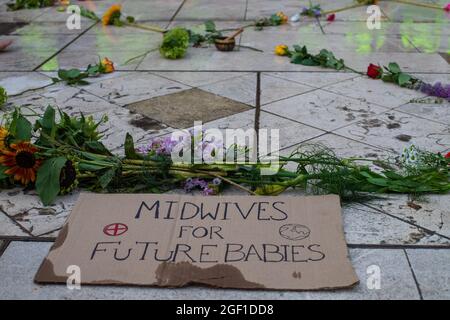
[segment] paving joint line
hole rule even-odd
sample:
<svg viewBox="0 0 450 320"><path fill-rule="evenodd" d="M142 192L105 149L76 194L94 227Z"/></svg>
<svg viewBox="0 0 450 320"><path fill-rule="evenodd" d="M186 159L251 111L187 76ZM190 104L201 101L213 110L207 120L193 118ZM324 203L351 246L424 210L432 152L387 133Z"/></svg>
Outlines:
<svg viewBox="0 0 450 320"><path fill-rule="evenodd" d="M424 300L422 292L418 281L411 263L408 255L406 249L403 249L403 251L404 253L408 264L412 275L418 292L419 294L420 300Z"/></svg>

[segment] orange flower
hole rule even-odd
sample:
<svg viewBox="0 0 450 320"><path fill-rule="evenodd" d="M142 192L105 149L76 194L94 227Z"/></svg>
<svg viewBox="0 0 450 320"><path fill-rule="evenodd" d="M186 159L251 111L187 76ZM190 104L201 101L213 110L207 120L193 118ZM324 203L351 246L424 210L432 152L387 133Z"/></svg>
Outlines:
<svg viewBox="0 0 450 320"><path fill-rule="evenodd" d="M7 143L6 139L8 138L9 134L8 130L4 127L0 127L0 152L7 147Z"/></svg>
<svg viewBox="0 0 450 320"><path fill-rule="evenodd" d="M20 181L23 185L27 185L31 182L34 182L36 179L36 172L42 162L36 159L35 154L38 150L38 148L34 146L29 142L21 142L19 143L10 145L11 150L7 150L3 149L0 156L0 164L10 168L5 171L5 174L14 176L14 180Z"/></svg>
<svg viewBox="0 0 450 320"><path fill-rule="evenodd" d="M103 71L102 73L111 73L115 71L114 65L113 61L112 61L106 57L101 60L101 63Z"/></svg>
<svg viewBox="0 0 450 320"><path fill-rule="evenodd" d="M121 12L121 5L115 4L114 4L106 11L102 18L102 24L105 25L109 25L114 23L114 19L116 18L120 18Z"/></svg>

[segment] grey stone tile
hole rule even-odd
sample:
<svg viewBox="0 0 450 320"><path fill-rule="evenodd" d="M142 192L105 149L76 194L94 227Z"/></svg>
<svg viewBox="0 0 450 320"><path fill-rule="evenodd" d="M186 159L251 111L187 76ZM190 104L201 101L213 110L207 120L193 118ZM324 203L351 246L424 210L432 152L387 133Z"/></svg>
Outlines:
<svg viewBox="0 0 450 320"><path fill-rule="evenodd" d="M391 299L418 299L418 294L404 254L402 250L388 250L350 249L350 257L361 281L359 285L352 289L336 291L312 292L299 292L248 290L230 290L214 289L203 287L194 287L168 289L131 287L123 286L119 287L103 286L82 286L81 290L69 290L65 285L35 285L32 280L40 264L48 252L52 243L26 242L12 242L0 260L0 298L5 299L134 299L139 300L154 299L218 299L222 300L239 299ZM367 268L371 265L378 265L381 270L381 288L377 290L369 290L366 284L368 279Z"/></svg>
<svg viewBox="0 0 450 320"><path fill-rule="evenodd" d="M82 87L86 90L113 103L120 105L130 104L134 102L141 101L151 98L165 95L189 89L190 87L177 82L166 79L147 72L140 72L136 73L126 72L121 72L107 78L105 80L101 79L89 85Z"/></svg>
<svg viewBox="0 0 450 320"><path fill-rule="evenodd" d="M341 72L275 72L273 73L265 73L271 76L277 77L299 83L317 88L321 88L330 85L338 83L354 78L358 77L355 73Z"/></svg>
<svg viewBox="0 0 450 320"><path fill-rule="evenodd" d="M398 300L418 300L420 297L405 255L404 250L350 249L350 256L361 283L352 290L347 290L332 292L308 292L308 299L360 299L389 300L393 299ZM374 275L373 268L379 267L380 274L380 289L374 289L372 280Z"/></svg>
<svg viewBox="0 0 450 320"><path fill-rule="evenodd" d="M35 191L27 192L17 189L0 191L0 207L2 212L6 214L24 229L34 236L39 236L47 233L61 227L65 221L79 194L75 193L73 195L61 196L57 198L54 205L45 207L39 199ZM6 227L0 234L5 235L9 235L20 236L27 235L23 230L18 228Z"/></svg>
<svg viewBox="0 0 450 320"><path fill-rule="evenodd" d="M127 0L123 2L123 13L134 17L138 23L145 21L160 20L170 20L175 14L178 9L182 4L184 0L154 0L150 2L145 0Z"/></svg>
<svg viewBox="0 0 450 320"><path fill-rule="evenodd" d="M397 108L396 110L430 120L442 123L442 124L447 125L450 123L450 102L444 102L442 103L411 103L405 104Z"/></svg>
<svg viewBox="0 0 450 320"><path fill-rule="evenodd" d="M450 238L450 211L448 210L450 201L450 197L447 195L427 195L417 199L413 199L405 195L385 195L384 199L376 200L372 200L367 203L368 206L427 229L445 237Z"/></svg>
<svg viewBox="0 0 450 320"><path fill-rule="evenodd" d="M180 82L186 85L194 87L198 87L216 83L235 78L240 77L244 75L248 75L250 73L232 72L154 72L154 74L173 81Z"/></svg>
<svg viewBox="0 0 450 320"><path fill-rule="evenodd" d="M413 144L422 149L434 152L441 152L449 148L450 144L450 127L403 113L394 111L390 111L374 116L368 117L352 125L336 130L337 134L345 136L355 140L367 143L371 145L390 150L395 153L401 153L404 147Z"/></svg>
<svg viewBox="0 0 450 320"><path fill-rule="evenodd" d="M386 2L379 4L384 13L388 16L391 21L404 21L421 22L425 22L440 23L448 21L445 10L439 10L426 8L404 4ZM433 2L434 5L439 5L439 7L444 7L444 1L437 1L440 3Z"/></svg>
<svg viewBox="0 0 450 320"><path fill-rule="evenodd" d="M5 71L32 71L54 55L57 51L57 49L49 49L45 51L34 51L31 49L24 50L20 49L16 50L10 49L9 48L1 53L0 66L0 70Z"/></svg>
<svg viewBox="0 0 450 320"><path fill-rule="evenodd" d="M0 86L4 88L7 92L9 96L18 95L28 91L38 89L49 85L53 83L50 78L40 73L36 72L0 72Z"/></svg>
<svg viewBox="0 0 450 320"><path fill-rule="evenodd" d="M450 263L449 265L450 257L450 250L415 249L408 249L406 251L410 261L413 270L417 279L423 298L427 300L446 300L450 299Z"/></svg>
<svg viewBox="0 0 450 320"><path fill-rule="evenodd" d="M201 89L248 104L255 105L256 93L256 75L254 73L200 87ZM301 94L305 92L315 90L312 87L305 85L264 74L261 75L261 104L263 105L278 100Z"/></svg>
<svg viewBox="0 0 450 320"><path fill-rule="evenodd" d="M387 35L376 37L375 35L367 37L362 37L352 32L345 34L322 34L320 30L308 28L309 32L305 31L301 31L302 26L292 25L284 25L279 27L266 28L262 30L256 30L253 28L247 28L243 34L241 44L244 45L258 48L267 52L273 52L276 45L281 44L285 44L291 46L296 44L307 47L309 52L314 54L325 48L341 55L343 52L350 53L357 55L365 55L378 53L395 52L418 52L413 46L404 46L401 37ZM317 32L310 32L313 30Z"/></svg>
<svg viewBox="0 0 450 320"><path fill-rule="evenodd" d="M344 231L348 244L369 245L421 245L450 246L450 240L428 232L423 229L399 220L364 205L356 203L353 203L343 206Z"/></svg>
<svg viewBox="0 0 450 320"><path fill-rule="evenodd" d="M357 120L369 118L385 111L386 109L368 102L361 102L355 99L349 98L319 89L314 91L310 92L280 101L264 105L262 109L288 118L297 121L325 130L330 131L357 121Z"/></svg>

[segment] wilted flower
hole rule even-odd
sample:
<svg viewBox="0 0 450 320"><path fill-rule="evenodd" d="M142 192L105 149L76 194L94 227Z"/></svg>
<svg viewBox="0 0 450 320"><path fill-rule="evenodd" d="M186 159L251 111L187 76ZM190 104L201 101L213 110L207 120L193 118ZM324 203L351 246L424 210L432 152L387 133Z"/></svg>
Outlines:
<svg viewBox="0 0 450 320"><path fill-rule="evenodd" d="M445 86L440 83L442 82L437 82L433 85L423 82L422 82L420 86L420 91L428 95L443 98L449 100L450 100L450 84L445 85Z"/></svg>

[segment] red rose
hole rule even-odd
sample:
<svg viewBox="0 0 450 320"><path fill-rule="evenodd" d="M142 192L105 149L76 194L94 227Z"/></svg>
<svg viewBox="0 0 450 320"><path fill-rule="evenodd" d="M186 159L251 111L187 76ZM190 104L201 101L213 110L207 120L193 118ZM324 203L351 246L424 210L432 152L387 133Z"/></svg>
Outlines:
<svg viewBox="0 0 450 320"><path fill-rule="evenodd" d="M446 159L450 159L450 152L449 152L444 156Z"/></svg>
<svg viewBox="0 0 450 320"><path fill-rule="evenodd" d="M370 78L375 79L380 79L382 75L383 71L381 67L373 64L370 64L368 67L367 74Z"/></svg>
<svg viewBox="0 0 450 320"><path fill-rule="evenodd" d="M334 13L329 15L328 15L326 20L330 22L333 22L335 19L336 15Z"/></svg>

